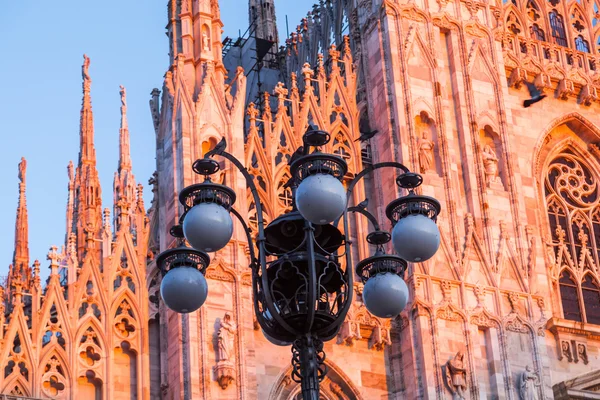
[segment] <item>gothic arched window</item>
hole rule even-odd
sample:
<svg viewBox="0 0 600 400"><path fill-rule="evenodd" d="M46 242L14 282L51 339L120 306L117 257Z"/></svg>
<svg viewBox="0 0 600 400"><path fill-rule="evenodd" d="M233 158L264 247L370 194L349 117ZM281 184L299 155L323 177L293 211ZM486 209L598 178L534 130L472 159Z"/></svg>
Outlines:
<svg viewBox="0 0 600 400"><path fill-rule="evenodd" d="M570 266L570 270L564 269L558 278L564 319L600 325L600 293L599 280L596 272L600 261L600 200L598 178L592 169L582 158L567 150L553 159L548 166L548 172L545 182L545 190L548 220L552 238L553 254L555 264L561 267L566 265Z"/></svg>
<svg viewBox="0 0 600 400"><path fill-rule="evenodd" d="M532 37L536 39L541 41L545 41L545 34L543 30L536 24L533 24L531 27L531 33Z"/></svg>
<svg viewBox="0 0 600 400"><path fill-rule="evenodd" d="M559 282L561 299L563 308L563 314L565 319L582 322L581 308L579 302L578 291L578 287L574 279L570 273L564 270L561 275Z"/></svg>
<svg viewBox="0 0 600 400"><path fill-rule="evenodd" d="M582 291L586 317L587 322L590 323L600 325L600 289L597 283L594 278L590 274L586 274L582 282Z"/></svg>
<svg viewBox="0 0 600 400"><path fill-rule="evenodd" d="M589 53L590 51L589 43L583 38L584 37L580 35L575 38L575 45L577 50L583 52Z"/></svg>
<svg viewBox="0 0 600 400"><path fill-rule="evenodd" d="M568 47L568 46L563 18L557 11L553 11L549 13L549 17L551 29L551 34L557 44L564 47Z"/></svg>

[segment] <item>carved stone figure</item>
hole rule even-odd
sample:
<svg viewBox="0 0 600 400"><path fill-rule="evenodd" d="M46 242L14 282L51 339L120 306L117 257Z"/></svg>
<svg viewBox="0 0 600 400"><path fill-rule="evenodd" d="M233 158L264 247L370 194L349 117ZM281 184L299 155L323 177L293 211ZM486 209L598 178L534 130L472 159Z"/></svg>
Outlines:
<svg viewBox="0 0 600 400"><path fill-rule="evenodd" d="M582 343L577 343L577 355L578 359L582 361L586 366L589 362L586 345Z"/></svg>
<svg viewBox="0 0 600 400"><path fill-rule="evenodd" d="M452 359L447 362L445 372L447 384L453 394L453 400L464 400L467 387L466 384L466 369L464 361L464 354L461 349Z"/></svg>
<svg viewBox="0 0 600 400"><path fill-rule="evenodd" d="M562 356L566 358L568 362L572 362L573 361L573 357L570 344L568 341L562 341L561 344L561 350Z"/></svg>
<svg viewBox="0 0 600 400"><path fill-rule="evenodd" d="M203 50L208 52L209 50L210 52L210 42L208 36L206 32L203 32L202 35Z"/></svg>
<svg viewBox="0 0 600 400"><path fill-rule="evenodd" d="M18 177L22 184L26 185L26 176L27 162L23 156L19 164L19 172Z"/></svg>
<svg viewBox="0 0 600 400"><path fill-rule="evenodd" d="M91 79L88 72L90 63L90 59L84 53L84 62L82 66L82 70L83 84L84 91L89 91L91 86Z"/></svg>
<svg viewBox="0 0 600 400"><path fill-rule="evenodd" d="M497 177L498 171L498 159L494 151L490 145L485 145L483 152L483 160L486 183L488 187L495 182Z"/></svg>
<svg viewBox="0 0 600 400"><path fill-rule="evenodd" d="M122 85L120 85L120 93L121 97L122 107L126 107L126 90L124 86Z"/></svg>
<svg viewBox="0 0 600 400"><path fill-rule="evenodd" d="M218 361L229 361L233 359L234 353L234 340L235 334L237 330L237 325L233 322L231 312L226 312L224 317L220 323L220 327L218 333Z"/></svg>
<svg viewBox="0 0 600 400"><path fill-rule="evenodd" d="M217 350L217 364L215 368L215 372L217 380L222 389L226 389L235 378L236 374L236 368L234 362L235 353L234 342L237 326L233 320L231 312L226 312L224 317L220 322L220 327L217 336L218 343Z"/></svg>
<svg viewBox="0 0 600 400"><path fill-rule="evenodd" d="M434 160L434 148L435 144L429 139L427 131L424 131L421 138L420 137L418 141L419 157L419 161L421 173L425 173L432 168Z"/></svg>
<svg viewBox="0 0 600 400"><path fill-rule="evenodd" d="M536 392L536 387L540 385L538 382L538 376L532 371L530 366L528 365L525 370L520 374L518 382L518 386L519 396L520 400L537 400Z"/></svg>

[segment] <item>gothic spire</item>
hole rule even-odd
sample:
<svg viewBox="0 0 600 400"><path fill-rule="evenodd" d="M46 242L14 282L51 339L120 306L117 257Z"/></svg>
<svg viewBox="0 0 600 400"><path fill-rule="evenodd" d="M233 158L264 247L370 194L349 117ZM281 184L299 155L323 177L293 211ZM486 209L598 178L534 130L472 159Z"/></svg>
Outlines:
<svg viewBox="0 0 600 400"><path fill-rule="evenodd" d="M84 53L84 62L82 67L83 87L83 99L80 120L80 147L79 164L80 166L85 163L96 164L96 160L94 144L94 136L93 117L90 92L91 84L91 79L88 72L90 60Z"/></svg>
<svg viewBox="0 0 600 400"><path fill-rule="evenodd" d="M90 92L91 84L91 79L88 72L90 60L85 54L82 68L83 86L83 98L80 122L80 148L79 159L74 182L74 198L72 219L73 223L73 230L77 237L78 258L82 261L87 250L94 249L93 254L99 255L97 243L99 239L99 233L102 226L101 189L96 164L96 158L94 144L94 136L93 117Z"/></svg>
<svg viewBox="0 0 600 400"><path fill-rule="evenodd" d="M276 19L274 0L249 0L249 24L254 33L255 37L273 42L274 42L276 47L279 43L278 38L278 33Z"/></svg>
<svg viewBox="0 0 600 400"><path fill-rule="evenodd" d="M21 281L26 288L28 288L31 275L29 264L28 231L28 218L26 200L26 173L27 163L25 158L21 158L19 165L19 199L16 218L15 231L15 244L13 258L13 263L10 268L8 280L9 280L9 285L17 279Z"/></svg>
<svg viewBox="0 0 600 400"><path fill-rule="evenodd" d="M121 120L119 150L119 163L117 171L114 178L114 210L113 212L116 233L124 226L131 227L132 220L131 215L135 209L135 190L136 186L134 177L131 170L130 143L130 138L127 121L126 89L121 84L120 88L121 104Z"/></svg>

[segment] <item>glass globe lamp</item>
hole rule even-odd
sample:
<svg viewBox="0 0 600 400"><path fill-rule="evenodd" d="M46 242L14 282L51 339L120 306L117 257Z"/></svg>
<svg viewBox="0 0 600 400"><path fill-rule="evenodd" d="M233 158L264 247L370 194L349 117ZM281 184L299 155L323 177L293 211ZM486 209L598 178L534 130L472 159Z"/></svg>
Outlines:
<svg viewBox="0 0 600 400"><path fill-rule="evenodd" d="M439 248L440 242L440 233L436 223L429 218L423 215L418 214L416 215L410 215L400 219L393 228L392 233L392 241L394 248L399 256L404 259L411 262L423 262L433 257Z"/></svg>
<svg viewBox="0 0 600 400"><path fill-rule="evenodd" d="M295 194L295 204L302 217L316 225L323 225L328 224L339 218L347 208L347 193L341 181L347 171L347 165L343 159L334 155L316 152L300 157L291 164L291 173L299 184Z"/></svg>
<svg viewBox="0 0 600 400"><path fill-rule="evenodd" d="M190 209L186 215L183 222L183 231L186 239L193 248L206 252L214 252L219 250L226 246L232 236L233 230L233 221L228 211L220 205L215 203L200 203Z"/></svg>
<svg viewBox="0 0 600 400"><path fill-rule="evenodd" d="M440 205L438 201L431 197L416 195L412 192L408 195L400 198L391 202L386 209L386 214L391 221L394 227L392 231L392 243L397 254L406 261L413 262L423 262L433 257L439 248L440 242L440 233L436 223L437 217L440 211Z"/></svg>
<svg viewBox="0 0 600 400"><path fill-rule="evenodd" d="M226 246L232 236L233 230L233 222L229 210L235 202L236 196L234 191L226 186L212 183L208 178L204 183L188 186L182 190L179 196L179 200L184 207L185 212L182 216L181 221L185 238L194 249L205 252L215 252Z"/></svg>
<svg viewBox="0 0 600 400"><path fill-rule="evenodd" d="M346 208L347 204L346 190L340 181L331 175L319 173L308 177L302 181L297 190L296 195L296 206L303 217L316 225L321 225L328 224L340 217Z"/></svg>
<svg viewBox="0 0 600 400"><path fill-rule="evenodd" d="M208 287L207 282L203 274L210 261L207 254L185 247L180 247L162 252L157 258L157 263L163 275L160 290L161 296L166 305L172 310L179 313L190 313L195 311L201 307L207 298L208 292Z"/></svg>
<svg viewBox="0 0 600 400"><path fill-rule="evenodd" d="M364 287L362 297L367 310L372 314L381 318L392 318L398 315L405 308L408 301L409 291L408 287L403 279L395 273L389 272L383 272L377 274L369 279Z"/></svg>
<svg viewBox="0 0 600 400"><path fill-rule="evenodd" d="M371 243L379 246L374 256L368 258L358 263L356 267L356 272L364 284L362 297L365 305L369 312L378 317L383 318L392 318L398 315L406 306L409 295L409 291L405 282L402 278L407 268L407 262L401 258L395 255L386 255L383 249L383 245L389 241L389 234L381 232L374 232L369 235L367 240ZM378 240L374 243L372 239Z"/></svg>

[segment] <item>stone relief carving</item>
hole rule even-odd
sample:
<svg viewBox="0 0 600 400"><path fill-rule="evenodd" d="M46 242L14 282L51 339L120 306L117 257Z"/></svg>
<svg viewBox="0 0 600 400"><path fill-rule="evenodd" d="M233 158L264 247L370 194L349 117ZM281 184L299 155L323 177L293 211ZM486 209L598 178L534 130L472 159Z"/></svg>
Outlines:
<svg viewBox="0 0 600 400"><path fill-rule="evenodd" d="M358 340L362 338L360 331L360 327L358 323L350 320L347 320L343 322L338 335L338 339L337 343L341 345L343 343L351 347L357 339Z"/></svg>
<svg viewBox="0 0 600 400"><path fill-rule="evenodd" d="M235 337L237 330L237 325L233 320L231 312L226 312L223 318L220 322L220 326L217 335L217 363L215 370L218 382L222 389L226 389L233 380L235 379L236 371L234 360L235 350Z"/></svg>
<svg viewBox="0 0 600 400"><path fill-rule="evenodd" d="M533 372L530 366L528 365L525 370L519 376L517 387L520 400L537 400L536 387L540 386L539 378L537 374Z"/></svg>
<svg viewBox="0 0 600 400"><path fill-rule="evenodd" d="M454 357L446 363L444 371L446 382L453 396L453 400L465 400L465 393L467 389L466 378L466 368L464 360L464 353L461 349Z"/></svg>
<svg viewBox="0 0 600 400"><path fill-rule="evenodd" d="M578 342L576 342L576 349L577 347L576 355L578 360L581 360L586 366L589 362L586 344Z"/></svg>
<svg viewBox="0 0 600 400"><path fill-rule="evenodd" d="M486 184L489 188L492 183L496 182L498 174L498 159L494 151L490 145L485 145L482 154L483 158L484 170L486 180Z"/></svg>
<svg viewBox="0 0 600 400"><path fill-rule="evenodd" d="M568 341L564 340L562 341L561 342L561 353L562 357L566 358L568 362L572 362L573 360L573 355L571 349L570 343Z"/></svg>

